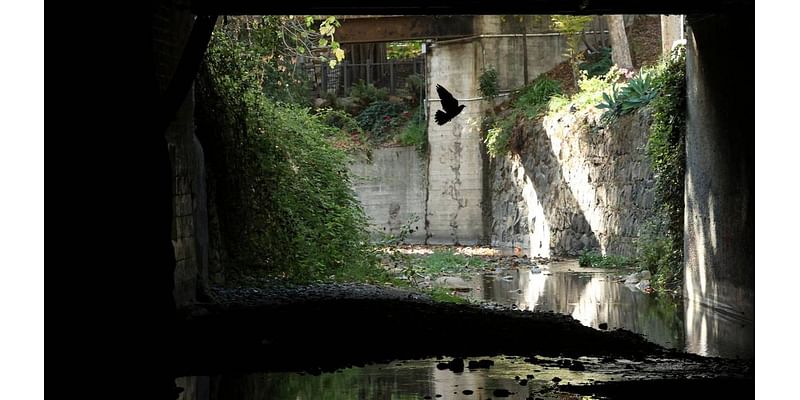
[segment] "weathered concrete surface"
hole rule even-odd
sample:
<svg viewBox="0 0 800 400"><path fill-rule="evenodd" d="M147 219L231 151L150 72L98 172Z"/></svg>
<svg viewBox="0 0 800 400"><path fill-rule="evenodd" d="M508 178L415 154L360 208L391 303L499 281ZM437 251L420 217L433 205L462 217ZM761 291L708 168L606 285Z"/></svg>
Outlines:
<svg viewBox="0 0 800 400"><path fill-rule="evenodd" d="M486 68L493 67L498 70L498 81L501 89L516 89L524 85L522 37L476 37L465 40L437 43L427 51L428 81L428 98L437 100L429 101L428 116L433 115L440 107L435 87L440 83L467 107L456 119L440 127L429 117L428 135L430 154L428 174L429 193L427 204L427 216L428 244L474 244L487 242L490 220L482 207L489 207L490 199L485 190L487 175L480 131L480 123L487 105L478 92L479 77ZM527 38L528 66L530 80L563 61L564 37L552 35ZM496 34L519 32L521 28L510 21L496 15L475 17L475 34ZM530 18L525 22L529 33L547 33L546 20Z"/></svg>
<svg viewBox="0 0 800 400"><path fill-rule="evenodd" d="M363 163L356 164L356 174L365 175L371 183L356 183L355 189L374 225L381 231L396 232L410 214L424 215L424 227L411 238L412 242L423 241L430 244L474 244L491 242L498 246L524 247L532 256L573 255L588 249L601 249L616 254L630 255L633 251L633 240L638 234L638 227L653 202L649 169L640 150L646 139L646 121L637 119L636 136L623 132L633 126L619 127L614 136L582 136L561 130L559 122L551 121L548 135L557 138L549 145L533 149L535 164L525 167L533 174L548 174L549 180L541 180L534 185L524 183L525 173L516 166L504 162L498 167L508 170L501 173L490 170L480 132L480 124L487 106L478 93L479 76L489 66L497 69L499 86L503 89L518 89L524 85L523 39L519 36L492 36L526 32L536 35L527 37L529 80L549 70L564 60L565 38L551 31L547 16L528 16L520 20L494 15L474 17L475 34L486 36L436 43L427 50L429 116L441 108L435 88L438 83L446 88L467 107L456 119L440 127L430 117L428 126L429 156L426 181L418 179L415 171L420 169L406 164L415 162L410 150L404 157L395 150L378 150L370 167ZM492 195L492 184L496 190L516 193L510 197ZM563 168L562 186L550 184ZM617 157L610 163L600 162L607 152ZM422 199L414 193L423 193L427 186L427 197ZM509 188L507 179L514 180L515 191ZM555 147L558 157L549 157ZM565 142L567 151L557 149ZM538 170L546 164L550 171ZM394 159L385 155L396 152ZM595 202L595 190L600 199ZM567 154L576 149L577 155Z"/></svg>
<svg viewBox="0 0 800 400"><path fill-rule="evenodd" d="M593 132L587 125L596 123L600 113L594 110L574 114L567 112L545 118L542 123L530 121L516 128L512 141L513 154L493 161L492 202L492 245L504 247L520 247L533 256L577 255L586 250L595 250L610 254L632 256L635 251L635 241L643 224L654 208L653 174L644 151L649 130L650 116L645 112L621 118L607 130Z"/></svg>
<svg viewBox="0 0 800 400"><path fill-rule="evenodd" d="M429 101L428 113L429 169L429 187L427 223L429 236L427 244L476 244L483 240L482 197L482 170L480 122L484 109L483 102L478 101L459 101L467 107L454 119L442 126L437 125L431 116L442 106L438 101ZM449 90L457 100L478 97L478 79L480 72L479 45L476 41L433 46L427 53L428 79L428 99L439 99L435 85L440 84Z"/></svg>
<svg viewBox="0 0 800 400"><path fill-rule="evenodd" d="M681 39L683 24L682 22L683 16L679 15L661 15L662 56L666 56L670 53L674 42Z"/></svg>
<svg viewBox="0 0 800 400"><path fill-rule="evenodd" d="M476 32L487 36L477 40L480 47L479 73L492 66L497 72L499 89L504 90L515 90L521 88L525 83L525 54L527 53L527 66L529 82L567 59L564 55L567 50L566 38L554 31L551 26L550 16L546 15L536 16L525 16L521 22L516 16L485 15L475 17ZM524 31L528 36L523 40L521 35ZM514 34L516 36L491 36ZM592 34L588 40L596 39ZM585 48L581 43L581 50ZM523 49L527 45L527 51Z"/></svg>
<svg viewBox="0 0 800 400"><path fill-rule="evenodd" d="M690 28L687 40L687 121L684 243L685 271L684 295L687 313L701 317L709 312L719 312L741 318L743 327L736 334L752 338L754 330L754 279L754 124L753 99L754 75L749 64L731 63L729 55L735 53L742 55L742 48L729 40L730 35L753 35L754 29L750 16L729 16L687 17ZM718 328L701 320L698 324L687 320L687 328L698 326L706 330ZM711 307L708 312L698 312L703 307ZM752 54L752 47L745 52Z"/></svg>
<svg viewBox="0 0 800 400"><path fill-rule="evenodd" d="M421 157L414 147L375 148L372 152L371 162L361 157L349 166L353 179L353 187L374 230L388 234L397 234L403 225L416 217L420 218L410 226L415 230L407 238L407 243L424 243L426 236L425 223L427 179L427 161Z"/></svg>

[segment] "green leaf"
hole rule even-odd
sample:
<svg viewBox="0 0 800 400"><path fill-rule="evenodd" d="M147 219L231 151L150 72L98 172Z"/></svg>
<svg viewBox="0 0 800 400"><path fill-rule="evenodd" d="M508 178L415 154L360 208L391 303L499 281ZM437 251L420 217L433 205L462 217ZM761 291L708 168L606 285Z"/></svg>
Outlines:
<svg viewBox="0 0 800 400"><path fill-rule="evenodd" d="M328 42L328 40L324 38L323 38L319 40L319 45L320 47L324 47L327 46Z"/></svg>
<svg viewBox="0 0 800 400"><path fill-rule="evenodd" d="M337 61L341 61L345 58L345 54L344 50L340 49L341 48L337 48L334 50L334 54L337 60Z"/></svg>
<svg viewBox="0 0 800 400"><path fill-rule="evenodd" d="M308 16L305 18L306 26L309 27L313 24L313 20L314 20L312 16Z"/></svg>

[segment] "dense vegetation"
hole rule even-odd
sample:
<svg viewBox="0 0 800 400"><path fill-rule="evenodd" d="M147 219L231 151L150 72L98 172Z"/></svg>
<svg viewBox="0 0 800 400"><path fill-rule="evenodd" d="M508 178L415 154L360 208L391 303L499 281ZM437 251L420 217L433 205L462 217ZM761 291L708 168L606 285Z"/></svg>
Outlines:
<svg viewBox="0 0 800 400"><path fill-rule="evenodd" d="M302 104L307 97L303 77L293 73L292 62L284 53L286 37L279 37L283 21L278 17L265 17L249 21L249 29L242 29L242 24L230 24L215 30L202 69L198 87L198 118L209 152L209 164L213 177L213 192L218 210L221 234L230 272L264 273L300 282L327 279L383 279L368 235L366 218L350 186L347 153L333 145L353 128L345 119L338 128L332 121L338 116L327 113L315 114Z"/></svg>
<svg viewBox="0 0 800 400"><path fill-rule="evenodd" d="M681 46L675 49L672 54L662 65L655 82L659 94L652 101L653 122L650 128L647 149L655 177L656 202L659 213L640 242L640 258L643 266L652 272L657 286L672 288L678 287L682 283L683 275L683 233L686 119L686 99L685 48Z"/></svg>

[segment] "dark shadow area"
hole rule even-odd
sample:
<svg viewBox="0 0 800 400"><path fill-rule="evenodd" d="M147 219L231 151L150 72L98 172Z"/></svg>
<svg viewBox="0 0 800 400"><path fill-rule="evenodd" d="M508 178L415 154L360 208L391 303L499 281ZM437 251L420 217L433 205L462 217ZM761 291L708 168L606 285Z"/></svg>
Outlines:
<svg viewBox="0 0 800 400"><path fill-rule="evenodd" d="M689 25L687 67L688 109L686 147L686 207L684 232L685 274L684 293L686 297L687 339L694 348L705 353L727 355L745 352L745 356L754 356L754 277L755 273L754 230L754 112L750 102L741 100L753 98L753 75L741 74L724 58L735 46L726 40L730 32L751 36L755 33L749 17L734 15L687 16ZM735 78L738 85L729 84Z"/></svg>
<svg viewBox="0 0 800 400"><path fill-rule="evenodd" d="M549 312L528 312L505 309L489 309L478 306L434 302L411 292L358 285L333 286L324 288L288 290L270 293L246 289L229 293L229 300L208 306L203 313L181 322L177 335L182 341L175 351L174 376L211 375L234 372L281 371L331 372L337 369L369 363L440 356L471 357L504 354L578 357L583 356L606 356L641 360L647 356L675 357L688 360L711 360L662 348L629 331L619 330L603 331L584 326L570 316Z"/></svg>

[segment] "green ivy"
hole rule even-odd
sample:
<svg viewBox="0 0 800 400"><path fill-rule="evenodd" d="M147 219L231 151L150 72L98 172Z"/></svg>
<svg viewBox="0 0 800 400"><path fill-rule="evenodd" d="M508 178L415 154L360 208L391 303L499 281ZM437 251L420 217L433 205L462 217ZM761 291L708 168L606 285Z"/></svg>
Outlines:
<svg viewBox="0 0 800 400"><path fill-rule="evenodd" d="M368 236L366 217L350 185L347 154L331 145L329 138L336 136L342 128L328 125L330 116L311 114L308 107L281 102L280 94L264 90L272 83L264 71L276 69L259 50L224 32L214 33L202 68L198 86L198 115L217 142L214 151L220 153L209 166L214 170L217 204L225 249L235 269L265 272L295 281L304 282L323 279L344 280L362 277L379 279L381 274Z"/></svg>
<svg viewBox="0 0 800 400"><path fill-rule="evenodd" d="M386 101L376 101L368 106L356 116L356 120L361 128L368 133L371 141L377 144L382 143L393 138L392 134L394 129L404 125L410 119L410 115L402 105Z"/></svg>
<svg viewBox="0 0 800 400"><path fill-rule="evenodd" d="M542 75L518 92L512 101L510 110L505 116L488 116L483 128L485 133L484 143L490 156L497 157L508 153L511 149L510 142L514 127L521 116L529 118L536 118L547 111L549 102L551 98L560 94L560 83Z"/></svg>
<svg viewBox="0 0 800 400"><path fill-rule="evenodd" d="M653 119L647 145L647 152L655 178L655 190L658 215L647 237L640 241L640 250L643 266L648 268L653 274L656 287L674 289L681 285L683 280L683 238L685 158L686 112L685 47L676 47L671 56L663 63L661 74L654 80L660 94L651 101Z"/></svg>
<svg viewBox="0 0 800 400"><path fill-rule="evenodd" d="M398 141L402 144L408 146L414 146L419 153L424 155L426 153L428 144L427 135L427 123L423 109L419 109L411 118L407 125L403 128L398 136Z"/></svg>
<svg viewBox="0 0 800 400"><path fill-rule="evenodd" d="M479 78L479 92L482 96L492 100L499 94L499 89L497 73L495 69L490 67L482 72Z"/></svg>

